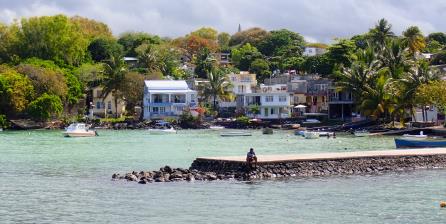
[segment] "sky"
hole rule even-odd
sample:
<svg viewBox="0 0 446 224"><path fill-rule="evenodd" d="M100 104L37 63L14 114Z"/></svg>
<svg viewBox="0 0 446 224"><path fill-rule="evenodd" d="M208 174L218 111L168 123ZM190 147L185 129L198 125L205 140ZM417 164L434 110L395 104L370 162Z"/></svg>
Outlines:
<svg viewBox="0 0 446 224"><path fill-rule="evenodd" d="M321 42L330 43L335 38L345 38L368 31L381 18L385 18L393 25L393 29L396 34L400 34L406 28L413 25L418 25L425 35L434 32L446 32L445 18L446 6L446 0L431 0L427 1L419 0L129 0L125 1L119 0L0 0L0 21L4 23L10 23L16 19L24 17L61 14L82 16L101 21L109 25L115 35L129 31L141 31L159 35L163 37L178 37L204 26L213 27L221 32L236 33L239 23L243 30L252 27L260 27L268 30L272 30L285 28L299 33L305 37L308 42Z"/></svg>

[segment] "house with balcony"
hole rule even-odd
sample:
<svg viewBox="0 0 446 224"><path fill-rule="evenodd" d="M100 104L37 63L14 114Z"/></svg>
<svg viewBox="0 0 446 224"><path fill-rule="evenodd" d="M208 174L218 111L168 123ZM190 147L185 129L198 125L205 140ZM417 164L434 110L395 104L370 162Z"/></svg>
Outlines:
<svg viewBox="0 0 446 224"><path fill-rule="evenodd" d="M197 107L197 91L190 89L187 84L185 80L146 80L145 82L143 103L144 107L144 119L161 119L167 117L176 117L182 114L185 109L192 109Z"/></svg>
<svg viewBox="0 0 446 224"><path fill-rule="evenodd" d="M316 78L314 79L308 79L307 82L307 92L305 93L306 99L306 105L309 106L308 111L306 112L315 113L328 113L328 105L329 87L331 86L332 82L332 81L328 79Z"/></svg>
<svg viewBox="0 0 446 224"><path fill-rule="evenodd" d="M282 119L291 117L291 102L290 95L287 90L287 84L265 85L261 84L259 88L256 88L253 92L244 94L242 98L241 96L238 103L242 104L246 111L246 115L252 118L269 119ZM259 113L257 114L253 113L251 107L258 107Z"/></svg>
<svg viewBox="0 0 446 224"><path fill-rule="evenodd" d="M255 88L256 88L257 84L256 74L254 74L244 71L239 72L241 73L232 73L227 75L228 80L231 84L231 89L227 90L233 93L235 97L233 101L229 101L219 100L219 106L221 114L231 114L235 113L236 109L243 109L243 104L238 103L245 94L252 93Z"/></svg>
<svg viewBox="0 0 446 224"><path fill-rule="evenodd" d="M349 120L352 118L352 114L354 111L354 100L351 92L350 91L342 90L337 89L334 85L329 88L329 99L328 103L329 105L328 111L329 117L331 119Z"/></svg>
<svg viewBox="0 0 446 224"><path fill-rule="evenodd" d="M91 115L99 117L119 117L126 112L126 105L124 100L118 98L117 105L115 105L115 99L112 93L107 94L109 95L103 96L103 89L100 85L95 87L91 88L90 114ZM117 110L117 115L116 112L116 108Z"/></svg>

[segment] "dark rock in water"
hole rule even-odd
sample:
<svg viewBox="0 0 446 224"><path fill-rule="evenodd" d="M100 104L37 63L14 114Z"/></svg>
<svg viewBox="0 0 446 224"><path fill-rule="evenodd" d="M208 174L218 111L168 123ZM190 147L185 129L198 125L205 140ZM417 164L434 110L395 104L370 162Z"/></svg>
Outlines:
<svg viewBox="0 0 446 224"><path fill-rule="evenodd" d="M112 175L112 179L119 179L120 176L121 175L116 173Z"/></svg>
<svg viewBox="0 0 446 224"><path fill-rule="evenodd" d="M157 177L159 178L155 178L155 182L165 182L165 181L164 177Z"/></svg>
<svg viewBox="0 0 446 224"><path fill-rule="evenodd" d="M194 175L192 174L188 174L185 179L185 180L190 181L194 181L195 179Z"/></svg>
<svg viewBox="0 0 446 224"><path fill-rule="evenodd" d="M142 184L147 184L147 180L145 179L141 180L137 183Z"/></svg>
<svg viewBox="0 0 446 224"><path fill-rule="evenodd" d="M165 172L172 173L173 171L171 167L166 165L166 166L163 167L163 171Z"/></svg>
<svg viewBox="0 0 446 224"><path fill-rule="evenodd" d="M183 174L179 171L175 171L175 172L171 174L171 178L183 178Z"/></svg>
<svg viewBox="0 0 446 224"><path fill-rule="evenodd" d="M214 174L208 174L206 175L207 179L212 181L213 180L217 180L217 176Z"/></svg>
<svg viewBox="0 0 446 224"><path fill-rule="evenodd" d="M138 179L136 175L132 174L128 174L125 176L125 180L126 179L129 181L137 181Z"/></svg>

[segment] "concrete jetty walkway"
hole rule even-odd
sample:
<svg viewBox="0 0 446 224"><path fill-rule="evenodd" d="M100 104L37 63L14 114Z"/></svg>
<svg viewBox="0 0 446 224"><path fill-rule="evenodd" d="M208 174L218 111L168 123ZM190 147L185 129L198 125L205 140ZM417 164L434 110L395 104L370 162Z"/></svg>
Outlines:
<svg viewBox="0 0 446 224"><path fill-rule="evenodd" d="M308 161L333 160L350 159L373 158L394 157L417 156L445 155L446 155L446 148L429 148L427 149L413 149L397 150L367 151L341 152L323 153L301 154L294 154L272 155L258 155L258 163L273 163L277 162L298 161ZM225 157L200 157L196 160L207 161L216 161L239 162L244 162L247 158L244 156L229 156Z"/></svg>

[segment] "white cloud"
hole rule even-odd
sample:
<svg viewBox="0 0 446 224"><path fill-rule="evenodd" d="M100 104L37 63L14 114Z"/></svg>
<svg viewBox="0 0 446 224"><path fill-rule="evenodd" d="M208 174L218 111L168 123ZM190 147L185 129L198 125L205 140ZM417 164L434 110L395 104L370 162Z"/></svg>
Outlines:
<svg viewBox="0 0 446 224"><path fill-rule="evenodd" d="M0 20L7 23L12 22L15 18L63 13L69 15L79 15L102 21L108 24L116 34L128 31L143 31L165 36L180 36L188 33L193 30L203 26L211 26L221 31L232 33L236 31L239 23L244 28L258 26L269 30L274 29L286 28L300 33L306 37L308 41L318 41L329 42L336 37L349 37L355 34L366 32L381 18L385 18L393 24L394 32L398 34L411 25L417 25L425 33L446 31L446 24L438 18L444 18L443 13L446 9L446 0L432 0L427 3L414 0L396 0L392 1L378 0L298 0L228 0L224 1L216 0L153 0L149 1L141 0L126 1L110 0L46 0L28 0L18 1L0 0Z"/></svg>

